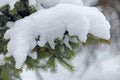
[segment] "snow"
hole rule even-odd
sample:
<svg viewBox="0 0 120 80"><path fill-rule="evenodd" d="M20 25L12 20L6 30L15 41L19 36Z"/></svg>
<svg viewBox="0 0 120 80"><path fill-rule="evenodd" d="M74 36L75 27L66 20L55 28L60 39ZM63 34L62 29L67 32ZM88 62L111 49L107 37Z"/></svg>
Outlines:
<svg viewBox="0 0 120 80"><path fill-rule="evenodd" d="M72 49L72 48L69 43L70 39L71 38L67 35L66 35L63 41L63 45L64 43L71 51Z"/></svg>
<svg viewBox="0 0 120 80"><path fill-rule="evenodd" d="M89 6L97 4L99 1L100 0L83 0L86 6Z"/></svg>
<svg viewBox="0 0 120 80"><path fill-rule="evenodd" d="M83 5L83 1L81 0L61 0L60 3L64 3L71 4L75 4L81 6L79 5Z"/></svg>
<svg viewBox="0 0 120 80"><path fill-rule="evenodd" d="M28 54L28 56L35 60L37 59L37 52L33 52L33 53Z"/></svg>
<svg viewBox="0 0 120 80"><path fill-rule="evenodd" d="M54 6L60 2L62 0L39 0L41 4L42 5L46 8L50 8L50 7Z"/></svg>
<svg viewBox="0 0 120 80"><path fill-rule="evenodd" d="M82 0L29 0L29 5L32 6L33 6L38 10L45 8L49 8L54 6L60 3L74 4L79 5L83 5L83 4Z"/></svg>
<svg viewBox="0 0 120 80"><path fill-rule="evenodd" d="M30 6L34 6L36 10L44 9L41 4L41 0L29 0L29 4Z"/></svg>
<svg viewBox="0 0 120 80"><path fill-rule="evenodd" d="M5 56L2 52L0 55L0 66L5 65L6 62L4 60Z"/></svg>
<svg viewBox="0 0 120 80"><path fill-rule="evenodd" d="M10 10L14 9L14 7L15 3L19 1L20 0L0 0L0 7L2 7L8 4L10 6Z"/></svg>
<svg viewBox="0 0 120 80"><path fill-rule="evenodd" d="M32 6L36 6L37 2L36 4L36 0L29 0L29 5Z"/></svg>
<svg viewBox="0 0 120 80"><path fill-rule="evenodd" d="M14 26L14 22L10 21L8 21L6 25L9 29L10 28L13 26Z"/></svg>
<svg viewBox="0 0 120 80"><path fill-rule="evenodd" d="M20 75L25 77L26 78L21 80L34 80L32 79L36 80L40 80L36 77L36 74L32 72L35 70L27 70L26 67L26 65L23 69L22 75L21 73Z"/></svg>
<svg viewBox="0 0 120 80"><path fill-rule="evenodd" d="M43 71L39 70L39 72L43 78L45 80L64 80L62 79L69 80L120 80L120 63L119 65L120 56L114 56L110 54L112 53L109 53L109 49L107 47L107 51L106 49L105 52L103 48L102 52L100 51L99 50L97 54L100 54L96 56L98 57L99 56L103 56L101 57L105 59L103 60L100 62L99 63L99 58L97 58L96 63L95 63L90 66L89 67L83 74L82 71L81 72L83 66L84 58L86 58L85 53L86 55L86 49L81 51L74 59L72 62L75 67L75 71L74 72L70 72L65 69L59 65L58 66L57 74L56 72L55 74L50 72L51 71ZM22 75L22 79L25 80L27 79L32 80L33 78L33 77L37 78L36 77L34 74L36 73L34 71L29 73L28 71L28 74L25 70L21 75ZM28 76L26 77L25 75L27 74ZM34 80L38 80L40 79L36 79ZM104 48L106 48L105 46ZM81 74L82 72L82 76ZM32 76L33 74L34 76Z"/></svg>
<svg viewBox="0 0 120 80"><path fill-rule="evenodd" d="M81 6L79 10L82 12L80 14L83 16L87 17L87 19L88 19L90 24L90 28L89 33L97 37L105 39L110 39L110 33L109 35L110 31L110 24L105 18L105 17L97 8L93 7L89 7ZM77 31L77 27L76 30L74 31ZM71 30L73 31L72 28ZM72 11L72 8L71 9Z"/></svg>
<svg viewBox="0 0 120 80"><path fill-rule="evenodd" d="M47 9L40 10L36 12L29 16L15 22L13 26L5 33L5 39L10 39L10 40L7 46L8 52L6 56L12 56L15 58L16 64L16 68L18 68L18 69L22 67L27 57L32 50L37 44L41 47L46 46L44 45L48 42L53 50L54 48L55 50L55 45L54 40L56 39L60 39L61 41L64 36L64 34L67 30L69 33L69 35L74 36L78 36L79 40L83 42L84 42L88 39L87 38L88 33L92 34L97 37L105 39L110 39L110 26L108 22L105 18L103 14L97 9L93 7L79 6L80 5L61 3L51 8ZM65 42L64 42L67 47L71 48L68 42L66 42L67 36L65 38ZM34 39L39 37L37 36L40 36L40 40L38 41L37 41ZM33 56L32 58L34 59Z"/></svg>
<svg viewBox="0 0 120 80"><path fill-rule="evenodd" d="M29 1L29 5L32 6L33 6L37 9L36 10L44 9L45 8L49 8L54 6L58 4L59 3L71 3L69 4L73 3L71 4L83 5L83 4L82 0L27 0ZM2 7L6 5L9 5L10 6L10 10L14 9L14 6L16 2L21 1L19 0L0 0L0 7Z"/></svg>
<svg viewBox="0 0 120 80"><path fill-rule="evenodd" d="M20 20L15 23L14 27L7 31L5 35L5 38L8 39L10 38L10 40L8 44L8 54L13 55L14 59L15 57L16 64L16 68L21 68L29 52L37 45L35 39L36 37L40 35L40 41L38 41L38 45L42 47L48 42L50 44L51 48L55 49L55 45L54 40L58 38L59 39L61 40L63 38L65 31L68 31L70 35L78 36L79 40L84 42L86 41L88 32L89 32L96 36L100 38L109 39L110 34L109 33L109 29L107 29L108 28L110 28L109 26L105 25L99 26L100 24L97 26L96 24L95 28L93 25L95 24L89 24L90 21L86 18L88 17L90 20L89 15L94 17L94 16L99 18L99 17L92 14L94 12L98 13L98 15L101 14L99 11L93 9L93 11L92 13L92 8L88 7L82 7L73 5L65 4L60 4L52 8L44 10L41 10L31 15L30 16ZM106 22L105 17L102 15L100 15L100 18L103 18L97 21L100 23L102 21ZM88 10L90 14L83 14L87 12ZM101 29L103 26L105 30L104 30L100 30ZM98 30L100 31L98 32L96 33L94 32ZM90 28L90 26L92 28L92 32ZM70 11L73 10L73 12ZM102 35L105 34L107 35ZM61 12L63 13L60 13ZM91 14L93 15L90 15ZM39 25L41 26L38 26Z"/></svg>

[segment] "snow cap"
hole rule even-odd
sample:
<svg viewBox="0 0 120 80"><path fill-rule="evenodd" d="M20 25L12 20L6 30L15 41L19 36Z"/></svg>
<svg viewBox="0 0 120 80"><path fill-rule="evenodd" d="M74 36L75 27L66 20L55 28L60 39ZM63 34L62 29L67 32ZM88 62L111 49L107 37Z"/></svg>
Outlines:
<svg viewBox="0 0 120 80"><path fill-rule="evenodd" d="M67 3L72 4L81 5L82 6L83 5L83 1L81 0L61 0L61 3Z"/></svg>

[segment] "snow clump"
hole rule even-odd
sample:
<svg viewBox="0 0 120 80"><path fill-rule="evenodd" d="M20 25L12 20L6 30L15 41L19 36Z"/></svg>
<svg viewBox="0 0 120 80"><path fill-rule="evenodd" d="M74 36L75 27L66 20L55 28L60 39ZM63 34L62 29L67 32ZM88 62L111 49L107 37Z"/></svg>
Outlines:
<svg viewBox="0 0 120 80"><path fill-rule="evenodd" d="M43 9L38 11L34 13L29 16L15 22L13 27L12 27L8 30L7 31L4 36L6 40L7 39L11 39L10 40L7 46L8 52L6 56L11 57L9 56L13 56L16 62L16 68L19 69L22 67L27 57L27 56L31 56L34 59L38 58L37 57L36 53L33 55L29 55L32 54L32 49L34 49L36 45L39 45L41 47L46 46L44 45L48 42L53 50L54 48L55 50L55 45L54 40L57 39L62 40L66 31L68 31L69 35L74 36L78 36L78 37L81 42L86 42L88 33L89 34L91 34L99 38L106 39L110 39L110 25L103 14L96 8L95 7L91 7L81 6L73 4L67 4L61 3L49 9ZM71 49L71 48L67 41L70 39L66 37L63 43L65 43L66 46ZM39 37L40 35L40 40L38 41L34 40Z"/></svg>

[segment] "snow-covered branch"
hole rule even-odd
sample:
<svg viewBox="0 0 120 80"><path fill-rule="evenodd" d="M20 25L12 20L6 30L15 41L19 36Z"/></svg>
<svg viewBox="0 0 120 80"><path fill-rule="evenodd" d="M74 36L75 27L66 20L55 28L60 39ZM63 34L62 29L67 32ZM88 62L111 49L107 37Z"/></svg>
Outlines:
<svg viewBox="0 0 120 80"><path fill-rule="evenodd" d="M55 49L56 43L55 44L55 39L63 40L62 44L63 44L71 50L73 49L69 43L71 40L68 35L65 35L66 30L70 36L77 36L80 42L86 42L88 34L92 34L94 36L98 38L106 39L106 40L110 39L110 25L108 21L107 21L105 17L97 8L93 7L89 7L83 6L83 2L80 0L28 0L28 2L29 6L33 6L38 11L32 14L31 15L19 20L14 23L15 22L9 22L5 25L11 29L7 30L4 36L5 39L10 39L10 40L7 45L7 49L8 51L6 55L6 57L14 56L16 63L16 68L21 68L25 61L27 57L28 56L34 58L32 59L36 59L37 57L37 53L32 51L38 44L40 47L44 47L48 42L52 49ZM16 2L18 2L21 0L0 0L0 7L2 7L6 5L9 5L10 6L10 10L14 9ZM39 40L36 40L36 38L39 38ZM48 8L49 9L44 9L44 8Z"/></svg>
<svg viewBox="0 0 120 80"><path fill-rule="evenodd" d="M20 69L23 65L26 59L29 54L32 54L32 49L34 49L36 45L39 45L41 47L46 46L44 45L48 42L50 44L51 48L55 49L55 45L56 45L54 41L56 39L62 40L66 31L68 31L69 35L74 36L78 36L79 40L83 42L86 42L88 33L89 34L91 34L99 38L106 39L110 39L110 26L109 22L105 19L104 15L97 9L93 7L79 6L80 5L71 4L67 4L61 3L51 8L47 9L40 10L36 12L29 16L15 22L14 26L7 31L5 35L5 39L10 39L9 43L8 44L8 54L5 56L12 56L15 58L16 64L16 68ZM38 41L34 40L39 37L40 35L40 40Z"/></svg>

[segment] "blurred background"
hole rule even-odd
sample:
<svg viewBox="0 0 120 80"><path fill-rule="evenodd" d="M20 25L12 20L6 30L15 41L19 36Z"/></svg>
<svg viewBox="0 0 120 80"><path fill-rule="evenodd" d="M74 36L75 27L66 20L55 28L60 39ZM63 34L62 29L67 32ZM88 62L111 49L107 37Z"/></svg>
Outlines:
<svg viewBox="0 0 120 80"><path fill-rule="evenodd" d="M78 52L77 50L77 55L72 62L72 63L75 67L75 71L70 73L65 69L59 65L58 66L58 72L54 74L55 73L50 73L50 71L42 71L38 69L37 69L33 71L26 70L26 68L24 68L24 72L21 75L23 79L24 80L60 80L120 80L120 54L119 56L120 52L120 0L82 0L84 1L84 5L89 6L94 6L101 10L102 11L111 25L111 44L109 45L103 45L105 44L97 45L93 45L91 44L84 48L79 48Z"/></svg>

